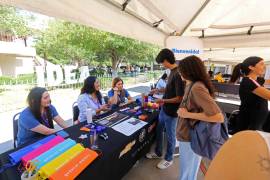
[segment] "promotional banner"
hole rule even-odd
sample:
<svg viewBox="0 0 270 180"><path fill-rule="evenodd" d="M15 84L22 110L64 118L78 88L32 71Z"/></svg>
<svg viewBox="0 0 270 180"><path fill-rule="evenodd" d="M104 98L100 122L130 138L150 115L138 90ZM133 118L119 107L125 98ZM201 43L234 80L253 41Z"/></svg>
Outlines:
<svg viewBox="0 0 270 180"><path fill-rule="evenodd" d="M40 169L39 173L39 177L42 179L46 179L51 175L54 173L64 165L80 153L84 150L84 147L80 144L76 144L76 145L69 149L65 152L53 160L48 163Z"/></svg>
<svg viewBox="0 0 270 180"><path fill-rule="evenodd" d="M58 144L64 141L64 137L63 139L61 136L57 136L45 144L42 145L31 152L22 157L22 162L24 166L25 166L27 162L31 160L45 152Z"/></svg>
<svg viewBox="0 0 270 180"><path fill-rule="evenodd" d="M68 180L72 180L76 178L88 165L98 157L98 154L94 151L87 148L86 148L78 155L63 166L56 172L48 178L50 179L48 180L64 180L62 179Z"/></svg>
<svg viewBox="0 0 270 180"><path fill-rule="evenodd" d="M175 56L176 60L180 60L184 58L185 57L192 55L201 56L203 53L203 41L196 37L189 37L173 36L169 36L166 41L166 48L167 48L173 51Z"/></svg>
<svg viewBox="0 0 270 180"><path fill-rule="evenodd" d="M58 156L63 153L67 150L74 146L77 143L73 140L68 138L68 139L57 145L52 148L39 156L34 159L33 161L37 168L38 171L42 166L43 166L49 162L54 159Z"/></svg>
<svg viewBox="0 0 270 180"><path fill-rule="evenodd" d="M14 164L15 164L21 161L21 158L30 152L31 152L37 148L48 142L57 136L53 135L50 135L50 136L44 138L36 142L21 149L17 151L10 154L9 155L10 161Z"/></svg>

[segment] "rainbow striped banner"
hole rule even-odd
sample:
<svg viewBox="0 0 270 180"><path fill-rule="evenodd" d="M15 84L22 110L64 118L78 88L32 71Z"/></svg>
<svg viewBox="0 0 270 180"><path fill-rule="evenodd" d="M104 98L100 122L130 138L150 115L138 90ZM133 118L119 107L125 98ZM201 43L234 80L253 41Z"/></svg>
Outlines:
<svg viewBox="0 0 270 180"><path fill-rule="evenodd" d="M31 152L22 157L22 159L21 159L24 166L25 166L27 162L37 157L43 153L47 151L58 144L64 141L64 137L63 139L61 136L57 136L48 142L42 145Z"/></svg>
<svg viewBox="0 0 270 180"><path fill-rule="evenodd" d="M61 143L55 146L34 159L33 158L33 162L37 168L37 170L38 170L46 164L60 155L75 145L76 143L75 141L69 138L67 139Z"/></svg>
<svg viewBox="0 0 270 180"><path fill-rule="evenodd" d="M46 179L54 173L60 168L75 157L76 156L82 152L85 148L80 144L76 144L76 145L69 149L65 152L59 156L42 167L40 169L38 173L39 173L39 178L42 179Z"/></svg>

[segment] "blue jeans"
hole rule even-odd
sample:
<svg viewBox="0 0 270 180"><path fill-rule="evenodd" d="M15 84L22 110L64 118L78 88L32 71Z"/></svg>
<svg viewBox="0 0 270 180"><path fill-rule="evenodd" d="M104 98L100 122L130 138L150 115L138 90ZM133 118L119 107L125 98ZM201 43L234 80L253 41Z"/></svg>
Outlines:
<svg viewBox="0 0 270 180"><path fill-rule="evenodd" d="M173 155L175 150L176 138L176 133L177 117L172 117L167 115L163 110L163 108L162 108L159 114L159 119L157 127L157 140L156 145L155 152L158 156L162 156L163 142L163 135L164 129L166 129L167 141L167 148L165 156L165 160L168 161L172 161L173 159Z"/></svg>
<svg viewBox="0 0 270 180"><path fill-rule="evenodd" d="M191 150L190 142L181 142L180 140L179 145L179 167L180 165L179 169L180 173L179 180L197 180L197 176L200 164L202 157L193 152L192 148Z"/></svg>

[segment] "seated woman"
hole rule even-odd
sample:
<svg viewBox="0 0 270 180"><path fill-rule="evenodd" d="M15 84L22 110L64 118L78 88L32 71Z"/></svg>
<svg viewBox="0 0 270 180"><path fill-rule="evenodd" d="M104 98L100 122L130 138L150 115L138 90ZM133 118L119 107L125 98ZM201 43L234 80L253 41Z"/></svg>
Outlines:
<svg viewBox="0 0 270 180"><path fill-rule="evenodd" d="M109 104L113 105L113 107L119 106L120 104L125 103L125 98L129 99L128 100L127 104L128 103L134 102L132 98L126 89L123 88L123 80L121 78L117 77L115 79L114 77L112 84L112 88L108 93L109 100Z"/></svg>
<svg viewBox="0 0 270 180"><path fill-rule="evenodd" d="M53 121L63 128L66 128L67 126L62 118L58 114L58 113L53 105L51 105L51 100L48 91L44 88L38 87L34 87L30 92L27 97L28 107L21 112L18 122L18 132L17 136L18 140L18 147L24 144L32 141L35 139L37 139L43 135L47 135L57 132L54 128Z"/></svg>
<svg viewBox="0 0 270 180"><path fill-rule="evenodd" d="M79 96L77 101L79 110L80 111L79 115L79 119L74 123L76 124L87 120L86 111L89 107L90 108L93 110L93 115L99 114L101 111L105 111L108 110L108 106L105 102L100 92L100 86L99 82L96 77L92 76L88 76L84 81L84 84L81 90L81 92Z"/></svg>

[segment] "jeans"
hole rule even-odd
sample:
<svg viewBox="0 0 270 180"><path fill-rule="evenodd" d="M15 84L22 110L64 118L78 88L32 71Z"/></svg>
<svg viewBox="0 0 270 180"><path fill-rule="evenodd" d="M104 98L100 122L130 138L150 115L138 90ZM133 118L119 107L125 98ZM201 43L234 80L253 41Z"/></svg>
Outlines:
<svg viewBox="0 0 270 180"><path fill-rule="evenodd" d="M190 142L181 142L180 140L179 145L179 167L180 165L179 169L180 173L179 180L197 180L197 176L200 164L202 157L193 152L192 148L191 150Z"/></svg>
<svg viewBox="0 0 270 180"><path fill-rule="evenodd" d="M160 113L159 114L159 118L157 128L157 140L156 145L155 152L158 156L162 156L163 142L163 135L164 129L166 129L167 141L167 148L165 156L165 160L168 161L172 161L173 159L173 155L175 150L176 138L176 127L178 118L169 116L161 109Z"/></svg>

